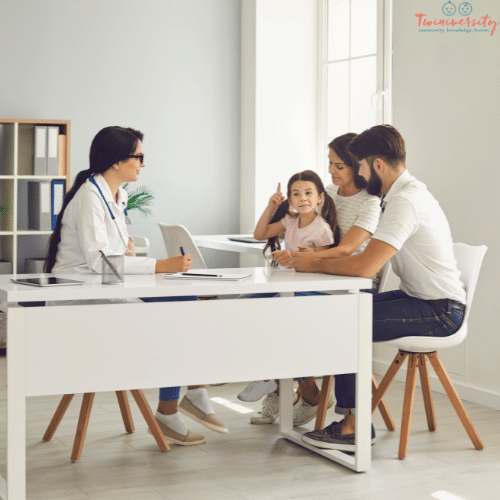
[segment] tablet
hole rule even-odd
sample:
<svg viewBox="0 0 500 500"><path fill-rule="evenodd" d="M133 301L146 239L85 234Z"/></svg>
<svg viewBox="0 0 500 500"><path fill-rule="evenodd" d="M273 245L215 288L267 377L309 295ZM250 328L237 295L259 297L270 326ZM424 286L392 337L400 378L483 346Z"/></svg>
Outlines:
<svg viewBox="0 0 500 500"><path fill-rule="evenodd" d="M240 236L242 237L239 236L235 237L229 237L227 238L231 241L249 243L265 243L265 241L258 240L252 237Z"/></svg>
<svg viewBox="0 0 500 500"><path fill-rule="evenodd" d="M43 277L41 278L13 279L10 280L14 283L26 285L43 287L50 286L63 286L80 285L85 282L67 279L52 277Z"/></svg>

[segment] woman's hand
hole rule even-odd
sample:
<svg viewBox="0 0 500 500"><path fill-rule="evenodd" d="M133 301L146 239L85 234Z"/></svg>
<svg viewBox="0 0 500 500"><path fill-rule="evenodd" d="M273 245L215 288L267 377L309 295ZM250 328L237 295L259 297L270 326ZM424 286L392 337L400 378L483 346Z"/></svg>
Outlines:
<svg viewBox="0 0 500 500"><path fill-rule="evenodd" d="M281 251L276 251L272 254L275 261L282 266L293 268L297 271L302 272L318 272L319 268L318 266L321 259L314 255L314 252L306 252L302 251L296 252L291 252L287 250L279 250Z"/></svg>
<svg viewBox="0 0 500 500"><path fill-rule="evenodd" d="M127 247L127 250L125 255L134 257L136 256L135 247L133 240L130 236Z"/></svg>
<svg viewBox="0 0 500 500"><path fill-rule="evenodd" d="M280 183L278 183L277 192L271 196L270 200L268 205L274 210L278 208L285 199L285 198L281 192L280 185Z"/></svg>
<svg viewBox="0 0 500 500"><path fill-rule="evenodd" d="M305 252L314 253L315 251L314 249L305 245L298 245L299 251L301 252Z"/></svg>
<svg viewBox="0 0 500 500"><path fill-rule="evenodd" d="M158 273L165 273L186 272L191 268L193 256L190 254L185 255L179 255L166 259L156 261L155 272Z"/></svg>

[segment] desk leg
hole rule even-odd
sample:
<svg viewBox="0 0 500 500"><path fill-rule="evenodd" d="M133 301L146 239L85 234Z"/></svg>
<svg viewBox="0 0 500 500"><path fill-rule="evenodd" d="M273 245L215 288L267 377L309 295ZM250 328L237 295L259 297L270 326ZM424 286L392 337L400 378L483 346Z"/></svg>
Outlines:
<svg viewBox="0 0 500 500"><path fill-rule="evenodd" d="M293 431L293 379L281 379L279 385L279 395L280 393L279 402L279 428L281 433L289 433Z"/></svg>
<svg viewBox="0 0 500 500"><path fill-rule="evenodd" d="M8 346L7 363L7 500L26 500L26 389L25 338L25 309L13 304L8 307L7 318L7 342Z"/></svg>
<svg viewBox="0 0 500 500"><path fill-rule="evenodd" d="M359 315L358 372L356 375L356 440L355 463L355 470L359 472L369 470L371 463L371 385L372 363L372 294L359 293Z"/></svg>

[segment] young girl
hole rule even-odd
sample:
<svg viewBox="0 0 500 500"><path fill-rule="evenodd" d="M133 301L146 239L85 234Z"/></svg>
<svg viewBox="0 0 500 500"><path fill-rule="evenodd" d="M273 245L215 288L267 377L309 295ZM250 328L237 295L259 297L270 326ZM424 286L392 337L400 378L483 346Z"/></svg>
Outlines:
<svg viewBox="0 0 500 500"><path fill-rule="evenodd" d="M337 223L336 210L333 200L325 191L322 181L314 171L306 170L292 176L288 182L287 191L287 199L282 195L279 183L277 191L270 199L267 207L258 221L254 233L255 238L261 240L269 240L263 252L270 248L272 252L280 249L279 236L285 232L285 248L290 251L298 251L300 246L307 246L319 251L338 245L340 238L340 229ZM316 209L322 202L321 215L317 213ZM292 207L293 212L289 213Z"/></svg>
<svg viewBox="0 0 500 500"><path fill-rule="evenodd" d="M306 246L316 251L322 251L338 245L340 238L340 231L337 221L335 204L330 196L325 191L322 181L314 171L306 170L292 176L288 182L287 191L287 199L282 195L279 183L277 191L270 199L269 203L259 220L254 231L254 238L261 240L268 239L264 254L269 247L273 252L281 248L279 236L285 232L285 249L291 251L298 251L300 246ZM257 401L267 394L276 390L278 386L275 380L251 382L238 396L240 400L249 402ZM318 292L299 292L294 295L314 295ZM259 294L252 294L246 298L269 296L275 295ZM317 213L316 209L322 202L321 215ZM272 265L276 266L277 262L273 261ZM294 212L290 213L290 207Z"/></svg>

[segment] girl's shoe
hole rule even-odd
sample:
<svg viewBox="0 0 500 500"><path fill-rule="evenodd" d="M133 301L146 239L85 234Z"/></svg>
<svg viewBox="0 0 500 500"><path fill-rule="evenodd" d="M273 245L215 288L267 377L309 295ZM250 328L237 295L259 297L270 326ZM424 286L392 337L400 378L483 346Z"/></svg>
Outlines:
<svg viewBox="0 0 500 500"><path fill-rule="evenodd" d="M239 400L246 402L254 402L258 401L267 395L275 391L278 387L278 386L275 380L270 380L268 381L256 381L252 382L237 396Z"/></svg>

